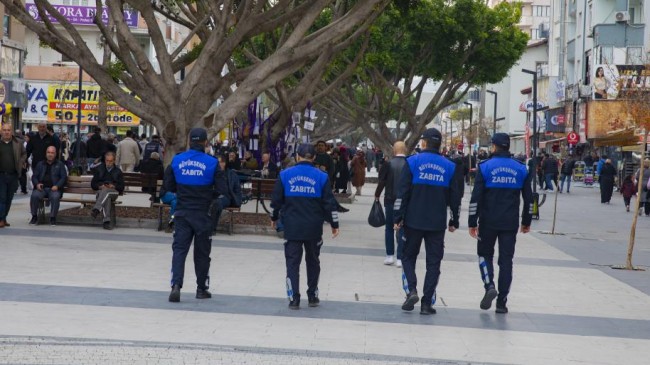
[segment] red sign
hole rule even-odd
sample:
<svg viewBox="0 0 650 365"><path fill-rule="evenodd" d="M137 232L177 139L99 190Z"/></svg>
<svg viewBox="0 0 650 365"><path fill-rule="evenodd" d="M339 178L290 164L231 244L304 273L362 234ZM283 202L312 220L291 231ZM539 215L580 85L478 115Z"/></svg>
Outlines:
<svg viewBox="0 0 650 365"><path fill-rule="evenodd" d="M570 132L567 136L567 138L568 144L573 145L577 144L579 141L579 136L574 132Z"/></svg>

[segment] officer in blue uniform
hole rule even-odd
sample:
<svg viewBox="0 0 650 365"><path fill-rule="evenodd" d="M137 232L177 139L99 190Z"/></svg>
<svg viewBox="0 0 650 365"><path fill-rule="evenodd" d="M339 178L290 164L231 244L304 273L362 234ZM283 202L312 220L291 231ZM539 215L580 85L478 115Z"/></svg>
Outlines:
<svg viewBox="0 0 650 365"><path fill-rule="evenodd" d="M403 256L403 274L404 290L408 294L401 308L406 311L412 311L419 300L417 289L417 279L415 271L416 262L423 239L426 251L426 272L420 314L428 315L437 313L434 307L441 262L444 252L445 229L454 232L459 226L460 191L457 189L463 184L455 180L463 175L455 174L456 164L439 154L442 137L438 129L432 128L425 131L420 138L421 152L407 159L407 165L403 168L394 209L395 213L394 220L396 230L403 226L406 239ZM452 218L447 222L447 211L450 207Z"/></svg>
<svg viewBox="0 0 650 365"><path fill-rule="evenodd" d="M205 146L207 142L207 134L204 128L193 128L189 134L190 147L188 151L176 155L165 171L164 182L165 191L176 193L177 201L175 216L175 229L174 233L172 267L171 291L169 298L169 302L180 302L180 289L182 288L186 256L194 239L194 262L197 281L196 299L203 299L210 298L212 293L208 292L211 244L211 235L213 227L213 220L210 216L210 209L213 202L218 200L219 196L227 194L223 172L219 167L217 159L205 153Z"/></svg>
<svg viewBox="0 0 650 365"><path fill-rule="evenodd" d="M512 261L514 255L517 231L519 227L519 216L520 194L524 203L521 215L521 233L529 233L533 209L532 185L535 171L528 172L524 164L512 158L509 151L510 143L509 135L497 132L492 138L492 157L479 164L475 187L472 193L469 210L469 232L472 237L478 239L477 250L481 275L484 283L485 293L480 305L481 309L486 310L490 308L493 300L497 298L496 313L508 313L506 304L512 279ZM495 244L498 238L499 254L498 263L499 267L498 292L494 284L494 273L493 260Z"/></svg>
<svg viewBox="0 0 650 365"><path fill-rule="evenodd" d="M301 144L297 150L297 164L281 172L274 188L271 206L273 210L272 219L274 229L281 214L284 225L285 250L286 268L287 272L286 283L290 309L299 309L300 301L299 278L300 265L304 246L308 288L307 291L309 308L319 306L318 290L318 283L320 271L319 255L322 244L323 225L326 220L330 222L333 238L337 237L339 232L339 223L336 200L333 195L327 173L321 171L315 167L313 163L316 153L314 146L307 144Z"/></svg>

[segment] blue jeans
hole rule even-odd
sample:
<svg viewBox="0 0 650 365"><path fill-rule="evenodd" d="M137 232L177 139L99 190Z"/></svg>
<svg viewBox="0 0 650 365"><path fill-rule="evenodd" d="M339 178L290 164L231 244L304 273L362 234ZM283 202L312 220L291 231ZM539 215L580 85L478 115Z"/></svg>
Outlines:
<svg viewBox="0 0 650 365"><path fill-rule="evenodd" d="M393 222L394 218L394 202L385 202L385 216L386 220L385 229L385 240L386 254L390 256L395 255L395 239L397 239L397 259L401 260L403 256L404 244L404 229L402 228L397 232L394 231L394 226Z"/></svg>
<svg viewBox="0 0 650 365"><path fill-rule="evenodd" d="M177 204L176 194L171 192L167 192L160 198L162 203L170 205L170 216L172 216L173 218L176 208L176 202Z"/></svg>
<svg viewBox="0 0 650 365"><path fill-rule="evenodd" d="M546 189L549 189L553 190L554 188L554 183L553 185L555 174L545 174L545 179Z"/></svg>
<svg viewBox="0 0 650 365"><path fill-rule="evenodd" d="M570 190L571 180L571 175L563 174L561 174L560 183L560 191L563 191L564 183L566 179L567 185L567 192L571 191Z"/></svg>

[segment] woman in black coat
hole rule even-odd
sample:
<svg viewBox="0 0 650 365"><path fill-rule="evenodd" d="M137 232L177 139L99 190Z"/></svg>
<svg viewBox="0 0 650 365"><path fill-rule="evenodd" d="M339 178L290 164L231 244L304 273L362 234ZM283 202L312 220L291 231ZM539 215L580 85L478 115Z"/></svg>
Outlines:
<svg viewBox="0 0 650 365"><path fill-rule="evenodd" d="M601 197L601 203L605 204L605 203L609 204L613 193L615 178L616 174L616 170L612 163L608 158L602 168L601 173L599 177Z"/></svg>
<svg viewBox="0 0 650 365"><path fill-rule="evenodd" d="M347 194L347 189L348 183L350 179L350 171L348 167L348 154L346 150L342 146L338 152L338 157L335 162L335 192L337 193L341 190L343 194Z"/></svg>

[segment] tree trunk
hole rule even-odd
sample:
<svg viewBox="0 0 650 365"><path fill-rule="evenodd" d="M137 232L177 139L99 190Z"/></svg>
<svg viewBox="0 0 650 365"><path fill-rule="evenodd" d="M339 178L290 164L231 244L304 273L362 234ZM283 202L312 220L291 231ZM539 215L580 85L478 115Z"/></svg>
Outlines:
<svg viewBox="0 0 650 365"><path fill-rule="evenodd" d="M634 215L630 233L629 243L628 246L626 264L625 269L630 270L635 270L632 261L633 252L635 241L636 227L639 214L640 204L640 196L636 195L638 196L635 203ZM640 166L637 191L641 193L643 186L644 163L645 157L645 149L647 145L648 141L648 131L647 127L644 131L644 136L643 149Z"/></svg>
<svg viewBox="0 0 650 365"><path fill-rule="evenodd" d="M98 125L103 131L108 131L107 115L108 97L102 88L100 88L99 94L98 113L97 117ZM105 39L102 43L103 50L102 65L107 66L111 63L111 51ZM113 19L109 17L108 24L108 29L111 30L113 29Z"/></svg>

